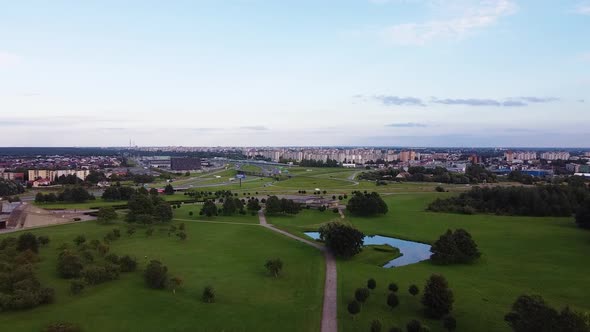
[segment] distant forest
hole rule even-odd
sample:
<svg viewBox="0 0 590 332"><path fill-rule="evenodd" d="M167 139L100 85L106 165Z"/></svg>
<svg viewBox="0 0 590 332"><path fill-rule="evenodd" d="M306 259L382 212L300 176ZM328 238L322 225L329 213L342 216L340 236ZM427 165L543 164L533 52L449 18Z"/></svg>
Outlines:
<svg viewBox="0 0 590 332"><path fill-rule="evenodd" d="M437 199L428 206L428 210L436 212L447 212L471 214L476 213L492 213L500 215L543 216L570 216L590 197L590 193L586 186L572 185L545 185L533 187L500 187L486 188L474 187L469 192L463 193L458 196L444 199Z"/></svg>

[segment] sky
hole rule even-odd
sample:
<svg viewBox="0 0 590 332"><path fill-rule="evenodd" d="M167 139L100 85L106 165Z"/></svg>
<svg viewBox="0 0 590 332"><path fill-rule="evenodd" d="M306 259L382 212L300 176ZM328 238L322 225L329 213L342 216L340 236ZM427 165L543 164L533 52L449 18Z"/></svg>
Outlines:
<svg viewBox="0 0 590 332"><path fill-rule="evenodd" d="M126 146L132 143L141 146L336 146L590 147L590 0L301 0L83 1L0 1L0 146Z"/></svg>

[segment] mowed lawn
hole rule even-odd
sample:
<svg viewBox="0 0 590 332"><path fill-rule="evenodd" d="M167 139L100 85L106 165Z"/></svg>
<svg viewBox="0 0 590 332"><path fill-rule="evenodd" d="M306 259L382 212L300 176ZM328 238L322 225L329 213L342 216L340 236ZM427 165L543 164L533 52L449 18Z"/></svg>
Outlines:
<svg viewBox="0 0 590 332"><path fill-rule="evenodd" d="M374 262L383 262L394 257L390 253L365 253L348 261L338 261L339 298L339 326L341 331L367 331L371 320L380 319L384 324L384 330L397 326L404 328L409 320L418 319L430 327L432 331L444 331L441 322L423 318L420 295L414 298L408 292L409 285L416 283L422 292L426 280L432 273L439 273L446 277L455 295L454 315L458 322L458 331L509 331L509 327L504 323L503 318L516 298L522 294L538 294L543 296L548 303L559 308L569 305L578 310L590 312L590 290L587 286L590 267L587 263L587 254L590 249L590 232L576 228L572 218L544 218L446 214L425 212L426 205L437 197L444 197L450 194L404 194L385 196L390 212L384 216L372 218L351 217L347 219L368 235L385 235L423 242L433 243L447 229L464 228L470 232L479 246L483 256L476 264L467 265L438 266L425 262L403 267L387 269L377 266ZM300 230L317 229L318 221L328 221L328 210L323 218L318 211L315 219L305 216L297 221L297 217L268 218L272 222L287 230L301 234ZM365 287L368 278L375 278L378 285L356 319L352 319L346 309L348 302L353 299L355 288ZM396 282L399 287L400 306L392 311L386 304L388 282Z"/></svg>
<svg viewBox="0 0 590 332"><path fill-rule="evenodd" d="M49 235L51 244L40 251L42 260L37 266L42 284L56 289L56 303L25 311L0 313L0 325L3 331L39 331L50 322L65 321L77 323L86 331L318 331L320 324L324 276L323 255L315 249L254 224L251 217L246 217L250 225L201 223L194 221L185 221L188 239L182 242L174 235L168 236L165 227L155 227L154 235L147 237L143 228L138 228L137 233L130 237L125 234L126 226L122 223L105 226L90 222L33 230L36 235ZM122 237L111 244L111 252L121 255L129 254L138 258L140 264L137 272L121 275L121 279L85 289L81 295L69 295L69 281L57 278L56 269L57 247L64 242L71 242L79 234L85 234L88 240L100 239L115 226L121 229ZM184 286L173 294L171 290L152 290L145 287L142 271L150 259L158 259L168 267L170 276L180 276L184 281ZM264 266L266 259L280 257L284 263L283 273L276 279L269 276ZM216 290L216 304L206 304L200 300L202 289L211 284ZM179 217L191 208L187 206L176 212ZM222 217L218 221L230 221L231 217ZM235 222L243 222L242 217L235 216ZM0 236L18 236L19 232Z"/></svg>

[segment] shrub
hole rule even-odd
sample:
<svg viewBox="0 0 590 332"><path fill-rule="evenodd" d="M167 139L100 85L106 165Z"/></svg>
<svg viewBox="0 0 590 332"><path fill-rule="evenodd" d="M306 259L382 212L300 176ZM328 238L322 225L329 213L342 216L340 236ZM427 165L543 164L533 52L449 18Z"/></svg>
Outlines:
<svg viewBox="0 0 590 332"><path fill-rule="evenodd" d="M407 332L422 332L423 330L423 328L421 322L417 320L411 320L406 326L406 328Z"/></svg>
<svg viewBox="0 0 590 332"><path fill-rule="evenodd" d="M39 236L37 239L38 244L42 246L44 246L48 245L50 241L49 237L45 236Z"/></svg>
<svg viewBox="0 0 590 332"><path fill-rule="evenodd" d="M347 203L347 211L355 215L366 216L370 216L380 214L386 214L388 211L388 207L379 194L375 192L371 193L363 193L356 191L353 196Z"/></svg>
<svg viewBox="0 0 590 332"><path fill-rule="evenodd" d="M161 289L165 287L167 282L167 273L168 269L161 262L156 260L152 260L148 265L144 273L144 278L148 287L155 289Z"/></svg>
<svg viewBox="0 0 590 332"><path fill-rule="evenodd" d="M443 327L450 332L454 331L457 327L457 323L455 318L451 316L448 316L444 318L443 323Z"/></svg>
<svg viewBox="0 0 590 332"><path fill-rule="evenodd" d="M211 286L207 286L203 289L202 296L202 301L206 303L214 303L215 301L216 294L215 293L215 289Z"/></svg>
<svg viewBox="0 0 590 332"><path fill-rule="evenodd" d="M98 212L97 219L98 222L102 224L107 224L111 222L116 219L117 219L117 214L114 208L112 207L101 207Z"/></svg>
<svg viewBox="0 0 590 332"><path fill-rule="evenodd" d="M180 232L179 232L176 234L179 239L182 240L186 240L187 236L186 232L182 231Z"/></svg>
<svg viewBox="0 0 590 332"><path fill-rule="evenodd" d="M361 307L359 303L359 302L352 300L354 301L349 302L347 308L348 311L353 317L354 320L356 316L359 312L360 314Z"/></svg>
<svg viewBox="0 0 590 332"><path fill-rule="evenodd" d="M415 296L419 294L419 290L418 286L417 286L413 284L413 285L410 286L408 290L411 295Z"/></svg>
<svg viewBox="0 0 590 332"><path fill-rule="evenodd" d="M355 298L360 304L365 303L368 298L369 298L370 294L369 290L366 288L358 288L355 292Z"/></svg>
<svg viewBox="0 0 590 332"><path fill-rule="evenodd" d="M37 253L39 244L36 236L29 232L22 234L18 237L16 249L21 252L25 251L30 250L35 253Z"/></svg>
<svg viewBox="0 0 590 332"><path fill-rule="evenodd" d="M94 266L86 268L83 272L83 277L87 284L94 285L113 280L118 279L120 270L118 266L110 263L105 263L104 265L98 266Z"/></svg>
<svg viewBox="0 0 590 332"><path fill-rule="evenodd" d="M135 271L137 267L137 263L136 259L129 256L130 255L124 255L126 256L122 256L119 260L119 265L122 273L123 272L130 272Z"/></svg>
<svg viewBox="0 0 590 332"><path fill-rule="evenodd" d="M387 305L393 309L399 305L399 299L396 294L392 292L391 294L390 292L387 298Z"/></svg>
<svg viewBox="0 0 590 332"><path fill-rule="evenodd" d="M105 260L113 264L118 264L119 262L119 258L117 254L112 253L105 256Z"/></svg>
<svg viewBox="0 0 590 332"><path fill-rule="evenodd" d="M80 277L83 267L81 260L79 256L67 250L64 250L59 254L58 259L57 270L60 277L65 279L76 278Z"/></svg>
<svg viewBox="0 0 590 332"><path fill-rule="evenodd" d="M376 287L376 283L375 279L371 278L367 281L367 286L370 290L374 290Z"/></svg>
<svg viewBox="0 0 590 332"><path fill-rule="evenodd" d="M443 276L434 274L429 279L426 284L421 302L425 307L426 314L430 317L437 319L439 319L451 312L454 299L452 291L449 289L447 280Z"/></svg>
<svg viewBox="0 0 590 332"><path fill-rule="evenodd" d="M370 325L370 331L373 332L381 332L382 328L382 325L380 320L373 320Z"/></svg>
<svg viewBox="0 0 590 332"><path fill-rule="evenodd" d="M283 263L281 259L280 258L276 258L274 259L269 259L265 264L266 269L276 278L279 274L281 271L283 267Z"/></svg>
<svg viewBox="0 0 590 332"><path fill-rule="evenodd" d="M392 282L388 286L388 290L392 292L397 292L398 290L399 289L397 284Z"/></svg>

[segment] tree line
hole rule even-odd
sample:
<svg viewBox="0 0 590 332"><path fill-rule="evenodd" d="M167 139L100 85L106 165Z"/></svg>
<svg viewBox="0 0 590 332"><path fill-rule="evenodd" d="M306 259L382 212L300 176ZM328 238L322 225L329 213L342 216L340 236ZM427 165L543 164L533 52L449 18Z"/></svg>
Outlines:
<svg viewBox="0 0 590 332"><path fill-rule="evenodd" d="M15 195L19 194L24 193L25 189L22 185L11 180L7 180L2 178L0 178L0 197Z"/></svg>
<svg viewBox="0 0 590 332"><path fill-rule="evenodd" d="M404 170L397 168L390 168L368 172L364 172L359 174L358 178L363 180L376 181L381 184L386 183L380 181L393 181L430 182L434 182L454 184L467 184L488 183L497 182L497 177L492 172L479 165L468 165L465 173L460 173L450 172L444 167L427 168L422 166L410 166L407 171L409 176L401 178L395 178Z"/></svg>
<svg viewBox="0 0 590 332"><path fill-rule="evenodd" d="M57 194L53 193L49 193L45 194L40 192L36 194L35 198L35 202L38 203L66 202L77 203L81 203L85 202L89 200L95 200L95 196L88 192L84 187L78 186L74 186L65 188L64 191L60 192Z"/></svg>

